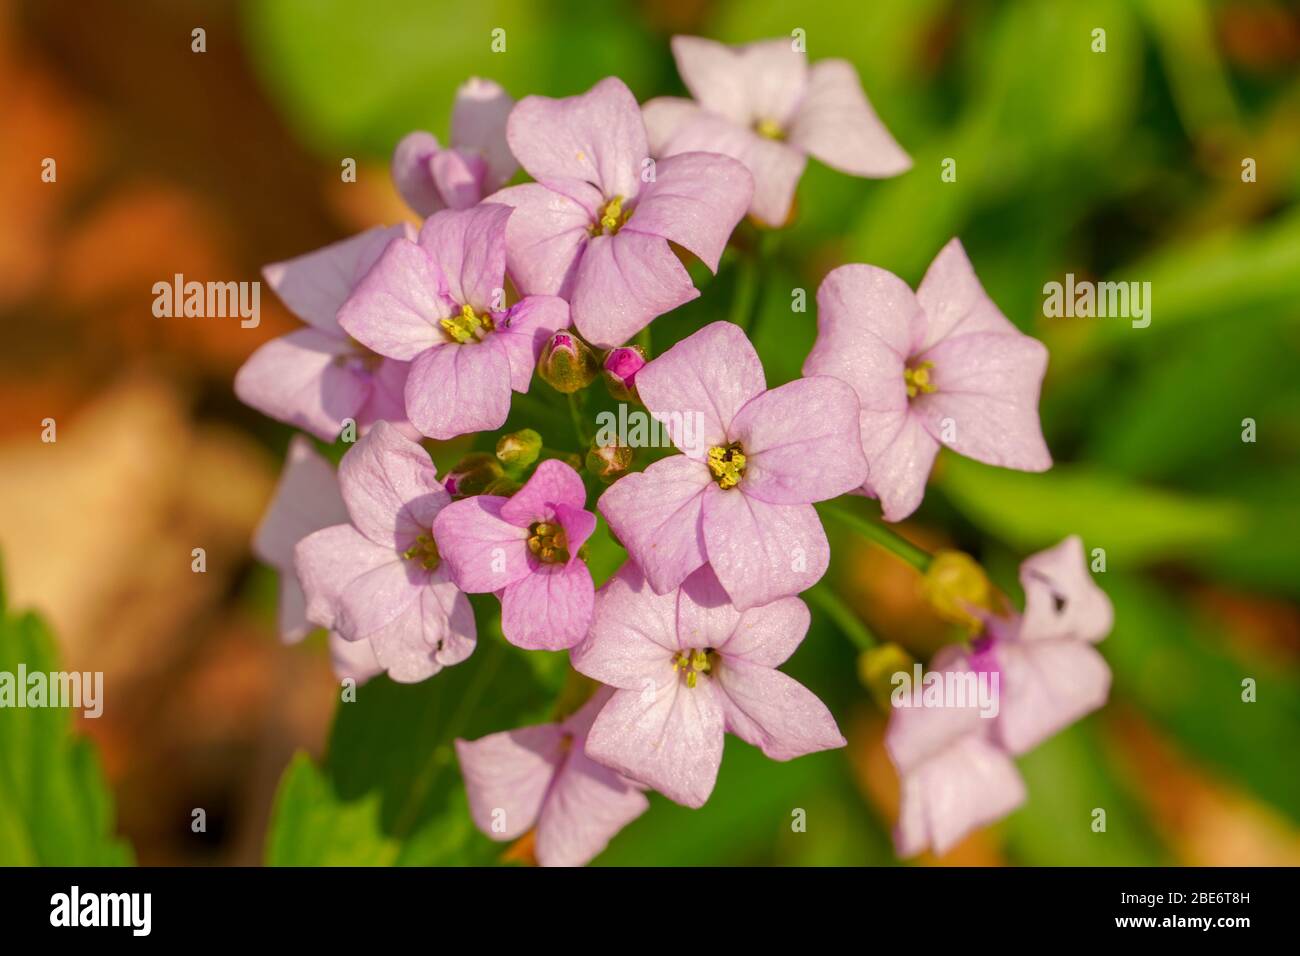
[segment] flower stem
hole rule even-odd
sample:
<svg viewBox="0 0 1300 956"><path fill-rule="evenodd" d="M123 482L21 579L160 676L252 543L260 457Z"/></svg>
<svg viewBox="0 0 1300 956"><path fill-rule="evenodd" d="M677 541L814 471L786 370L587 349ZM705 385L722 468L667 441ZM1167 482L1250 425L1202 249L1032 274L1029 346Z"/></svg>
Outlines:
<svg viewBox="0 0 1300 956"><path fill-rule="evenodd" d="M853 609L849 607L831 587L823 581L813 586L806 594L810 602L818 606L829 616L840 631L860 650L869 650L879 645L879 641Z"/></svg>
<svg viewBox="0 0 1300 956"><path fill-rule="evenodd" d="M760 264L757 256L743 255L738 262L735 287L731 304L730 317L731 321L748 332L754 318L755 304L757 302L760 280L759 272Z"/></svg>
<svg viewBox="0 0 1300 956"><path fill-rule="evenodd" d="M832 518L846 528L870 540L874 543L890 551L922 572L926 571L933 557L926 551L913 544L885 525L855 514L841 506L830 504L818 505L821 514Z"/></svg>
<svg viewBox="0 0 1300 956"><path fill-rule="evenodd" d="M575 392L567 394L567 402L576 437L581 448L585 449L589 447L591 442L591 437L586 426L582 405L586 403L579 397L579 393Z"/></svg>

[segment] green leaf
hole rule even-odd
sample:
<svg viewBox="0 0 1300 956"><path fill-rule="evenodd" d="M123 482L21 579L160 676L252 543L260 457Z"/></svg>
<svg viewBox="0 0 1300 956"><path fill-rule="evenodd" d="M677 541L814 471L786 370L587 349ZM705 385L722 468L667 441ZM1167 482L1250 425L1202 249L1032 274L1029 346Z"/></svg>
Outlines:
<svg viewBox="0 0 1300 956"><path fill-rule="evenodd" d="M484 864L499 858L503 848L476 831L470 819L452 744L457 737L469 739L548 719L554 692L544 687L524 653L484 627L476 650L469 659L415 685L402 685L381 676L357 688L355 702L340 702L323 767L317 768L302 754L294 759L281 781L266 845L266 859L270 865L449 865Z"/></svg>
<svg viewBox="0 0 1300 956"><path fill-rule="evenodd" d="M79 866L124 866L134 862L129 845L113 835L113 803L93 742L73 735L71 711L55 707L27 708L0 708L0 865ZM15 676L21 663L29 674L60 671L56 643L43 622L33 614L10 615L0 585L0 671Z"/></svg>
<svg viewBox="0 0 1300 956"><path fill-rule="evenodd" d="M1103 547L1110 567L1131 566L1159 558L1183 555L1188 549L1213 547L1242 534L1246 524L1246 511L1238 503L1178 493L1133 483L1119 476L1080 466L1055 466L1050 472L1035 474L997 468L946 453L936 474L938 486L975 525L1024 552L1051 546L1070 534L1080 534L1089 547Z"/></svg>

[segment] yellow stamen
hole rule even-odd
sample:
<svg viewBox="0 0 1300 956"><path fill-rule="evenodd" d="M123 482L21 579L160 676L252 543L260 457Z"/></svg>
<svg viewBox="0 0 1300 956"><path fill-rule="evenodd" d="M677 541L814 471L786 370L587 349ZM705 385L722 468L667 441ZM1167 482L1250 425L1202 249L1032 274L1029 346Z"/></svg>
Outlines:
<svg viewBox="0 0 1300 956"><path fill-rule="evenodd" d="M784 137L784 132L780 124L776 121L770 118L765 117L758 120L754 126L754 130L761 136L768 139L777 140L782 140Z"/></svg>
<svg viewBox="0 0 1300 956"><path fill-rule="evenodd" d="M930 361L924 361L913 367L905 367L903 376L909 398L914 398L920 393L930 394L936 391L936 386L930 381L929 370L934 367L934 363Z"/></svg>
<svg viewBox="0 0 1300 956"><path fill-rule="evenodd" d="M440 557L436 543L431 534L419 534L412 546L401 554L404 559L414 561L424 569L430 571L437 569L440 563Z"/></svg>
<svg viewBox="0 0 1300 956"><path fill-rule="evenodd" d="M616 233L630 218L631 210L623 210L623 196L616 196L603 207L598 221L592 224L589 231L593 236L604 234L611 235Z"/></svg>
<svg viewBox="0 0 1300 956"><path fill-rule="evenodd" d="M746 465L746 458L739 443L735 442L725 446L714 446L708 450L707 464L719 487L723 489L729 489L736 486L743 475Z"/></svg>
<svg viewBox="0 0 1300 956"><path fill-rule="evenodd" d="M558 523L544 522L536 522L530 528L530 535L527 542L530 552L541 562L547 564L568 563L569 557L567 537L563 528Z"/></svg>
<svg viewBox="0 0 1300 956"><path fill-rule="evenodd" d="M712 669L713 665L711 648L678 651L674 656L672 661L674 670L684 672L684 680L688 688L695 688L698 684L700 674L708 674Z"/></svg>
<svg viewBox="0 0 1300 956"><path fill-rule="evenodd" d="M471 305L462 305L460 314L447 319L440 320L440 326L452 341L462 344L481 340L483 335L494 330L494 323L489 313L477 314Z"/></svg>

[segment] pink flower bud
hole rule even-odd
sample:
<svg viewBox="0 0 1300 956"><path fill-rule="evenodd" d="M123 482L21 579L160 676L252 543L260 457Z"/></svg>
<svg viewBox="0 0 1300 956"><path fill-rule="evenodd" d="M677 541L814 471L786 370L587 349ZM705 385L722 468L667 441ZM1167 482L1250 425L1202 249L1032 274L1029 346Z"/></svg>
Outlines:
<svg viewBox="0 0 1300 956"><path fill-rule="evenodd" d="M635 397L635 376L646 363L644 349L637 345L616 347L607 353L603 366L604 378L611 394L617 399L627 399Z"/></svg>

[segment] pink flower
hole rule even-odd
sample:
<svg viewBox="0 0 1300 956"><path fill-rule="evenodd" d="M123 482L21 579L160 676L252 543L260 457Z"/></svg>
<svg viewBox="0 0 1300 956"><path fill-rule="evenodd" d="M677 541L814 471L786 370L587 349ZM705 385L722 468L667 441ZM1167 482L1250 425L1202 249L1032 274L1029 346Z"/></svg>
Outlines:
<svg viewBox="0 0 1300 956"><path fill-rule="evenodd" d="M307 620L335 631L349 641L369 640L378 664L397 682L417 682L467 658L474 649L476 634L473 612L466 596L455 586L441 561L431 526L435 516L450 503L450 496L438 481L428 453L389 424L379 423L342 457L338 482L350 521L316 531L296 545L294 563L307 600Z"/></svg>
<svg viewBox="0 0 1300 956"><path fill-rule="evenodd" d="M774 227L786 223L808 153L841 172L864 177L894 176L911 168L911 161L875 114L849 61L825 59L809 67L804 53L795 51L790 38L765 41L735 48L697 37L677 36L671 41L678 71L695 101L668 97L648 101L642 109L653 155L670 156L701 149L725 154L742 161L754 176L754 192L750 212L758 219Z"/></svg>
<svg viewBox="0 0 1300 956"><path fill-rule="evenodd" d="M802 601L791 597L744 611L736 610L710 568L700 568L676 591L658 596L634 562L628 561L600 593L589 637L570 653L574 669L617 689L597 716L587 738L586 753L592 759L656 789L674 801L694 808L703 805L711 795L722 758L724 730L759 748L771 759L782 760L846 745L829 710L807 688L775 669L789 658L808 631L809 613Z"/></svg>
<svg viewBox="0 0 1300 956"><path fill-rule="evenodd" d="M665 425L683 455L660 459L642 472L621 477L599 500L599 509L658 594L670 591L707 561L734 602L742 611L803 590L819 580L829 564L829 547L819 518L811 503L837 496L859 486L867 473L857 429L858 405L851 389L835 378L807 377L768 391L760 359L741 328L717 321L682 341L641 369L636 378L638 392L648 410Z"/></svg>
<svg viewBox="0 0 1300 956"><path fill-rule="evenodd" d="M1105 703L1112 678L1106 662L1091 645L1107 636L1113 622L1113 606L1088 573L1081 540L1073 535L1054 548L1031 557L1021 564L1020 577L1026 601L1023 615L988 619L985 632L969 649L952 645L937 653L930 671L945 674L996 674L999 698L995 716L984 718L977 707L894 707L886 733L886 746L902 781L900 816L894 839L900 856L912 856L931 846L941 855L972 830L1007 815L1025 799L1024 785L1010 758L1022 754Z"/></svg>
<svg viewBox="0 0 1300 956"><path fill-rule="evenodd" d="M255 534L253 549L258 558L279 572L279 624L282 639L287 643L297 643L314 627L306 618L306 600L294 569L293 560L294 548L298 542L317 530L347 520L347 513L333 468L301 434L291 440L285 465L271 502ZM349 642L332 632L328 641L335 673L340 679L351 678L361 683L382 672L368 641Z"/></svg>
<svg viewBox="0 0 1300 956"><path fill-rule="evenodd" d="M508 188L489 198L516 207L507 231L510 273L523 292L561 295L571 303L575 325L587 340L601 347L620 345L656 317L698 296L688 273L669 245L671 241L689 250L715 272L726 241L749 204L753 181L741 163L714 153L687 152L655 164L649 159L645 129L636 101L621 79L605 78L585 94L558 100L535 96L526 97L512 110L507 127L508 142L523 167L537 182Z"/></svg>
<svg viewBox="0 0 1300 956"><path fill-rule="evenodd" d="M515 102L497 83L473 77L457 90L452 114L450 148L442 149L433 134L423 131L411 132L399 142L392 158L391 171L396 188L410 207L423 218L445 208L462 209L472 207L511 178L517 167L505 138L506 120Z"/></svg>
<svg viewBox="0 0 1300 956"><path fill-rule="evenodd" d="M237 372L233 388L241 401L271 417L303 429L328 442L338 436L345 419L353 419L362 431L378 419L405 424L403 397L408 365L376 355L352 340L340 326L336 314L356 283L366 274L390 240L407 234L409 227L401 225L386 228L378 227L296 258L264 267L263 276L293 313L307 322L308 327L269 341L257 349Z"/></svg>
<svg viewBox="0 0 1300 956"><path fill-rule="evenodd" d="M557 459L544 460L523 487L511 497L479 495L456 501L442 511L434 522L434 532L456 583L468 593L498 592L502 603L502 629L506 639L527 649L557 650L571 647L586 635L591 618L594 599L593 580L578 552L596 527L596 515L584 509L586 490L576 470Z"/></svg>
<svg viewBox="0 0 1300 956"><path fill-rule="evenodd" d="M852 385L861 401L861 440L870 468L862 491L881 500L885 520L899 521L919 507L930 470L941 443L961 454L989 464L1026 471L1045 471L1053 463L1040 429L1037 406L1048 353L1041 343L1017 331L984 292L959 241L953 238L935 258L915 294L900 279L885 270L865 265L846 265L831 271L818 290L818 339L804 366L805 374L833 375Z"/></svg>
<svg viewBox="0 0 1300 956"><path fill-rule="evenodd" d="M339 311L339 323L355 338L384 356L412 363L403 394L408 418L422 434L438 439L501 427L509 412L511 391L527 392L539 353L552 332L568 324L568 304L553 296L530 296L505 309L505 232L512 210L504 205L483 204L467 210L438 212L425 221L417 242L405 237L393 239Z"/></svg>
<svg viewBox="0 0 1300 956"><path fill-rule="evenodd" d="M587 757L584 749L586 736L596 715L613 692L604 687L576 713L564 721L493 734L474 741L455 740L455 746L467 790L472 818L483 833L498 841L514 840L536 827L536 859L541 866L582 866L603 851L615 834L649 808L648 801L637 785Z"/></svg>

